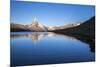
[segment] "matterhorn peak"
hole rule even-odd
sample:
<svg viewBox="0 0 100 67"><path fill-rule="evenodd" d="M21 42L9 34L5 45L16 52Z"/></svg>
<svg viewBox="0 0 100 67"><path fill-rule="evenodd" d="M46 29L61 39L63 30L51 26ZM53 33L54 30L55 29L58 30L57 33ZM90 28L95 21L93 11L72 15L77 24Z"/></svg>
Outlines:
<svg viewBox="0 0 100 67"><path fill-rule="evenodd" d="M34 17L32 22L28 27L30 30L35 31L47 31L47 27L46 27L42 24L38 23L37 19L38 18Z"/></svg>
<svg viewBox="0 0 100 67"><path fill-rule="evenodd" d="M36 17L34 17L32 23L32 25L38 25L38 22Z"/></svg>
<svg viewBox="0 0 100 67"><path fill-rule="evenodd" d="M33 22L37 22L37 18L35 16L33 19Z"/></svg>

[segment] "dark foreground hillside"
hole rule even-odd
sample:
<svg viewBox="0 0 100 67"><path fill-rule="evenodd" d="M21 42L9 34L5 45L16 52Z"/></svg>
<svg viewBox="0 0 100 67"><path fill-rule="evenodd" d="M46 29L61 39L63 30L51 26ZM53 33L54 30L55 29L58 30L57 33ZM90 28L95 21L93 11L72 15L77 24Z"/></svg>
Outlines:
<svg viewBox="0 0 100 67"><path fill-rule="evenodd" d="M62 34L72 36L80 40L89 44L92 49L91 49L94 53L95 49L95 16L91 18L83 23L79 26L70 28L63 29L61 30L57 30L53 31L53 32Z"/></svg>

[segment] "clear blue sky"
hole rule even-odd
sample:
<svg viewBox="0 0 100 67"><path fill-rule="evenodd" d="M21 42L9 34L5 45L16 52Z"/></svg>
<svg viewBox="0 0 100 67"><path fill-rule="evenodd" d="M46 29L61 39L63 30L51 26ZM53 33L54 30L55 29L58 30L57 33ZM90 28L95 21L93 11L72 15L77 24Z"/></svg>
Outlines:
<svg viewBox="0 0 100 67"><path fill-rule="evenodd" d="M11 1L11 22L22 24L31 24L34 17L36 17L39 23L49 26L56 25L61 25L65 24L74 23L87 20L88 19L95 15L95 6L83 5L78 5L66 4L62 4L48 3L32 2L16 1Z"/></svg>

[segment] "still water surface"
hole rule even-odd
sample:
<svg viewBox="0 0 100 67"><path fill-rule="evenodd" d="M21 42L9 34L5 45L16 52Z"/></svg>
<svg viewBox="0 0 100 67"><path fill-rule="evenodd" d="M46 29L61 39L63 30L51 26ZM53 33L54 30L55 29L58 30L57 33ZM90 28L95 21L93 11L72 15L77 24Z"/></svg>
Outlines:
<svg viewBox="0 0 100 67"><path fill-rule="evenodd" d="M11 35L11 65L14 66L30 65L45 64L64 63L81 62L90 61L94 61L95 59L95 54L90 51L90 49L89 45L76 39L76 38L63 35L53 33L49 32L12 32Z"/></svg>

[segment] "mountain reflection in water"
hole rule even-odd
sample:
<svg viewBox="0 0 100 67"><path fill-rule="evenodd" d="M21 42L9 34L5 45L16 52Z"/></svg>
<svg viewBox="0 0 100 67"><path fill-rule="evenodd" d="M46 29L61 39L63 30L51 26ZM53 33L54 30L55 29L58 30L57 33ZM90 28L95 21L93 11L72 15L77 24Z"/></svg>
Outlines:
<svg viewBox="0 0 100 67"><path fill-rule="evenodd" d="M33 65L48 64L65 63L80 62L84 62L95 61L95 53L90 50L92 49L91 46L89 44L77 39L77 38L61 34L59 34L51 32L12 32L11 35L11 43L10 41L11 45L11 66L18 66Z"/></svg>
<svg viewBox="0 0 100 67"><path fill-rule="evenodd" d="M62 37L63 36L65 38L73 40L76 39L74 40L78 40L82 42L83 42L81 38L80 40L74 37L69 36L64 34L55 33L51 32L37 32L25 33L23 32L22 34L18 33L12 33L11 35L11 39L23 37L27 37L32 39L33 43L35 43L42 39L46 37L50 37L61 36ZM95 51L95 47L91 46L91 44L87 44L90 46L91 52L95 52L94 49ZM85 42L83 43L88 43L86 42Z"/></svg>
<svg viewBox="0 0 100 67"><path fill-rule="evenodd" d="M45 37L49 37L58 36L62 36L66 38L75 39L74 37L71 37L63 35L50 32L42 32L44 33L40 32L33 32L35 33L27 34L29 33L25 34L13 34L11 35L11 39L22 37L27 37L32 39L33 43L36 42L37 42Z"/></svg>

